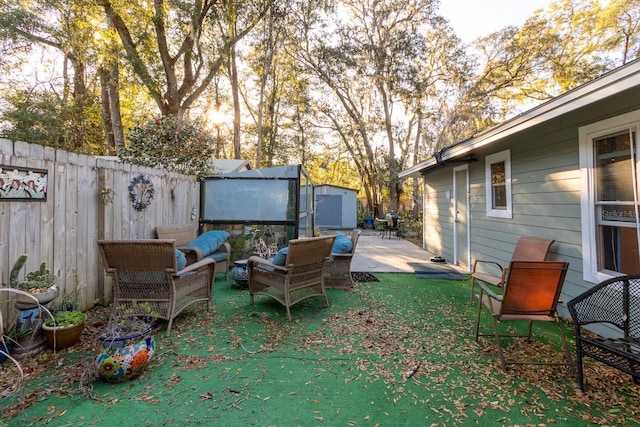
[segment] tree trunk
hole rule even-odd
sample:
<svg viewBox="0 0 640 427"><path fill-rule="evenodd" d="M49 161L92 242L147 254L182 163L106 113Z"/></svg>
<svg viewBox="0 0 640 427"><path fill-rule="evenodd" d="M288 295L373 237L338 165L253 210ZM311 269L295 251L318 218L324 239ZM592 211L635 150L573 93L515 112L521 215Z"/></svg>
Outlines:
<svg viewBox="0 0 640 427"><path fill-rule="evenodd" d="M423 122L423 115L421 111L418 111L417 116L417 130L413 150L412 166L417 165L419 160L418 156L421 138ZM420 195L419 187L421 183L421 179L416 178L412 178L412 215L414 219L417 219L420 208L421 203L418 203Z"/></svg>
<svg viewBox="0 0 640 427"><path fill-rule="evenodd" d="M238 76L235 45L230 47L230 76L231 88L233 103L233 110L234 114L233 121L233 143L234 159L241 159L240 132L240 103L239 99Z"/></svg>
<svg viewBox="0 0 640 427"><path fill-rule="evenodd" d="M388 96L383 84L378 84L377 87L382 101L384 114L385 128L388 140L389 154L389 182L390 208L392 212L397 212L398 204L398 194L397 187L398 183L397 170L397 163L395 157L395 143L391 123L391 113L390 113Z"/></svg>
<svg viewBox="0 0 640 427"><path fill-rule="evenodd" d="M99 75L101 90L101 109L102 121L104 130L105 140L108 155L112 155L116 153L112 124L107 85L108 85L109 73L107 69L100 67L98 71Z"/></svg>
<svg viewBox="0 0 640 427"><path fill-rule="evenodd" d="M111 122L113 133L115 153L118 154L124 145L124 134L121 117L121 113L119 93L119 69L116 65L112 65L109 70L109 78L107 86L109 102Z"/></svg>

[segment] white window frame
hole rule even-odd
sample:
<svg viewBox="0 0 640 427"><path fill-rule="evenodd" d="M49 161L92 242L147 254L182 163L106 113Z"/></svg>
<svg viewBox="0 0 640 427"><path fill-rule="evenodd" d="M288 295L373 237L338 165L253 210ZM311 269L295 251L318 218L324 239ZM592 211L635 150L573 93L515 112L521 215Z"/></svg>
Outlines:
<svg viewBox="0 0 640 427"><path fill-rule="evenodd" d="M512 219L512 191L511 168L511 161L510 150L504 150L504 151L492 154L485 157L485 174L486 196L486 216L491 217L505 218ZM493 209L493 202L492 179L491 164L504 162L505 166L505 179L506 201L506 209Z"/></svg>
<svg viewBox="0 0 640 427"><path fill-rule="evenodd" d="M596 227L595 192L593 140L602 137L618 132L631 129L638 135L640 130L640 109L632 112L587 125L579 128L579 158L581 174L581 219L582 225L583 279L588 282L597 283L616 276L598 270L598 263ZM638 147L637 141L634 147Z"/></svg>

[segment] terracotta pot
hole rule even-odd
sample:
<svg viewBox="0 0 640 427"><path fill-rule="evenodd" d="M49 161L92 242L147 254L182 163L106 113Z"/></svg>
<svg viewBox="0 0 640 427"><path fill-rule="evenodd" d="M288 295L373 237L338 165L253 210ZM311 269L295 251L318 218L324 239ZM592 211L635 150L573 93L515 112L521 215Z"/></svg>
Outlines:
<svg viewBox="0 0 640 427"><path fill-rule="evenodd" d="M63 327L51 327L46 325L42 325L46 341L49 347L57 351L68 348L76 343L79 339L84 327L84 322L80 324Z"/></svg>

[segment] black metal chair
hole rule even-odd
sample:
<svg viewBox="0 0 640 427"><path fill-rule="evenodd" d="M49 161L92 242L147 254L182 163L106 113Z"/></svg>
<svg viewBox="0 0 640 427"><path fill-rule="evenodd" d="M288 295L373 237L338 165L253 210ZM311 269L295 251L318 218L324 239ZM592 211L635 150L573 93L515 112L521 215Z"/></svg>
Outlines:
<svg viewBox="0 0 640 427"><path fill-rule="evenodd" d="M605 280L569 301L567 305L574 323L578 372L578 386L584 391L583 360L585 356L601 362L631 375L635 384L640 383L640 275L626 275ZM613 336L605 337L583 331L583 327L589 325L610 328Z"/></svg>

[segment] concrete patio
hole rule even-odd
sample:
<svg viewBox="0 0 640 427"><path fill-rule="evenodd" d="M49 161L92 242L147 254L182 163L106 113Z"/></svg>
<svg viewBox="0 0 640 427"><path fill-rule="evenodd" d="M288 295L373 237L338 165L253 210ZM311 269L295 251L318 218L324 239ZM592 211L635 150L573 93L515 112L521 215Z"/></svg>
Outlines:
<svg viewBox="0 0 640 427"><path fill-rule="evenodd" d="M362 230L351 265L351 272L388 273L413 273L414 269L407 263L412 262L428 261L434 254L431 253L404 239L393 236L389 239L379 237L379 232L374 230ZM335 232L334 230L328 230L321 233L328 234ZM343 231L345 234L350 235L350 231Z"/></svg>

